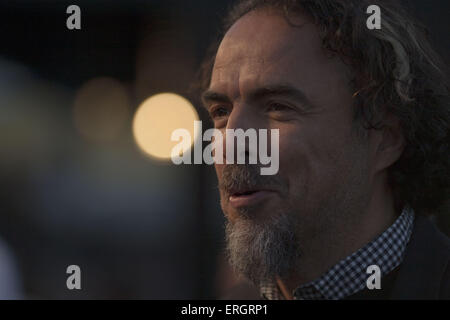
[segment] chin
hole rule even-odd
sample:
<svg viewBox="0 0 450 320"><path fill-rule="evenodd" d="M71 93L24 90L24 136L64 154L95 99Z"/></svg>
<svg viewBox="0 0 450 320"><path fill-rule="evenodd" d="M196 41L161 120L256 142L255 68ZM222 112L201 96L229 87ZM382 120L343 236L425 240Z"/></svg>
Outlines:
<svg viewBox="0 0 450 320"><path fill-rule="evenodd" d="M280 212L283 212L282 208L272 208L272 206L257 206L253 207L231 208L224 212L226 217L229 222L233 224L237 221L241 221L243 220L255 225L265 224L269 221L277 220L276 217L280 216Z"/></svg>
<svg viewBox="0 0 450 320"><path fill-rule="evenodd" d="M244 276L256 284L260 281L270 279L277 275L281 276L286 275L296 264L300 255L300 249L295 228L295 221L292 221L290 213L286 213L275 212L265 209L263 215L258 216L258 219L247 219L240 215L233 220L230 219L226 225L227 251L230 262L236 272ZM267 216L271 219L261 219L261 216Z"/></svg>

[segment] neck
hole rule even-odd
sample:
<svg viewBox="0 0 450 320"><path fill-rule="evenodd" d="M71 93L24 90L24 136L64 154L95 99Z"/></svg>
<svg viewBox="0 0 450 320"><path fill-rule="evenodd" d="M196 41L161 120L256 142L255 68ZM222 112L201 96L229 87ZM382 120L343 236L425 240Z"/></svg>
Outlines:
<svg viewBox="0 0 450 320"><path fill-rule="evenodd" d="M347 220L343 223L339 225L333 225L326 232L307 243L307 247L303 248L301 259L299 266L290 276L281 280L289 292L291 292L301 285L307 283L316 279L341 260L350 255L373 240L387 229L397 219L392 192L388 184L386 175L378 177L378 182L374 185L372 194L365 209L358 213L355 213L356 219Z"/></svg>

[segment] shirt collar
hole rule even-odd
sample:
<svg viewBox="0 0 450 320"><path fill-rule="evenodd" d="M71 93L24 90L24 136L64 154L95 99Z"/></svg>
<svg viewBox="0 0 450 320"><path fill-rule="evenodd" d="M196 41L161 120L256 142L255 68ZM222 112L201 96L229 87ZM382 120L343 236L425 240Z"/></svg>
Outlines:
<svg viewBox="0 0 450 320"><path fill-rule="evenodd" d="M372 265L379 266L382 277L397 267L402 261L406 247L411 235L414 218L414 213L412 209L406 207L401 214L391 226L380 235L372 241L352 254L341 260L317 279L301 286L293 292L294 299L330 299L335 300L344 298L353 294L365 288L367 279L369 275L366 268ZM284 299L275 282L263 282L260 287L261 296L266 299Z"/></svg>

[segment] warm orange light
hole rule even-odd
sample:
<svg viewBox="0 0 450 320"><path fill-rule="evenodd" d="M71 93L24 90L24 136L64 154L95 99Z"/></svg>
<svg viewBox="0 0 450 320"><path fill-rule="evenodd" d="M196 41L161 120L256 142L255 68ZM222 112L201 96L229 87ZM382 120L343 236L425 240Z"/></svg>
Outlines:
<svg viewBox="0 0 450 320"><path fill-rule="evenodd" d="M193 140L198 138L194 136L194 121L198 119L198 115L195 109L189 101L182 96L172 93L162 93L153 96L145 100L139 107L135 114L133 124L133 132L135 140L140 149L151 156L161 160L170 158L172 149L179 142L175 141L171 141L172 132L176 129L182 128L189 131ZM193 141L184 144L183 152L189 149L192 145Z"/></svg>

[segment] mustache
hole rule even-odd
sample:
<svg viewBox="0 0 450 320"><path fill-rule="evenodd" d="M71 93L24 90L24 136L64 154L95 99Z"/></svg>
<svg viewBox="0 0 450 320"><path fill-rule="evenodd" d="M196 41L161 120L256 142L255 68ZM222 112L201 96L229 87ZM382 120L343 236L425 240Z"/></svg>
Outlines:
<svg viewBox="0 0 450 320"><path fill-rule="evenodd" d="M239 192L250 190L266 190L281 191L285 190L286 186L278 175L260 175L260 168L258 165L244 164L230 164L224 166L221 179L219 181L219 189L230 195Z"/></svg>

